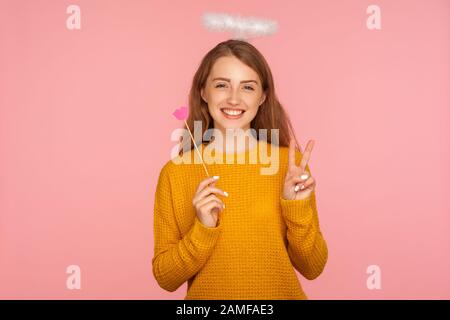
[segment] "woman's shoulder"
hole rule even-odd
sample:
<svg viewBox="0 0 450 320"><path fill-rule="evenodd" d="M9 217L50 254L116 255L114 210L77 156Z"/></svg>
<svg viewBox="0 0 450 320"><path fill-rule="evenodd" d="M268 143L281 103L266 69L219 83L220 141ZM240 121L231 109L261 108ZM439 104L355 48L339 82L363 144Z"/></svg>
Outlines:
<svg viewBox="0 0 450 320"><path fill-rule="evenodd" d="M179 166L177 166L178 160L180 159L180 155L175 157L168 160L164 163L163 164L161 168L161 174L172 174L177 171L177 170Z"/></svg>
<svg viewBox="0 0 450 320"><path fill-rule="evenodd" d="M161 170L161 174L175 175L178 173L182 173L186 171L186 164L190 164L192 159L192 150L188 150L190 151L185 152L181 155L177 154L170 157L171 158L164 163L163 164Z"/></svg>

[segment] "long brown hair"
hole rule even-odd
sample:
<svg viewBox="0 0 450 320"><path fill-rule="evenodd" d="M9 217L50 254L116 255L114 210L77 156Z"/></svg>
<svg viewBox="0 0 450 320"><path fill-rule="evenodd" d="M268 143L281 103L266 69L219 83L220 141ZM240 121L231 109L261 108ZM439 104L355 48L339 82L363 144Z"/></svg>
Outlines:
<svg viewBox="0 0 450 320"><path fill-rule="evenodd" d="M193 78L189 96L189 115L186 121L192 133L194 129L194 121L201 121L202 127L202 138L206 130L214 128L214 121L209 112L207 103L201 98L201 90L206 84L207 79L214 64L217 59L224 56L234 56L254 70L259 76L262 82L262 88L266 95L265 101L261 104L255 117L250 124L250 128L255 129L259 141L259 129L267 129L267 142L271 144L272 138L270 129L279 129L279 146L289 147L290 137L294 138L298 149L300 150L293 127L287 114L276 96L273 77L270 68L262 54L251 44L242 40L231 39L218 44L205 55L200 64ZM183 148L190 151L194 146L191 139L184 139L179 152L180 157L183 153ZM197 147L204 141L196 141ZM185 124L184 129L188 130Z"/></svg>

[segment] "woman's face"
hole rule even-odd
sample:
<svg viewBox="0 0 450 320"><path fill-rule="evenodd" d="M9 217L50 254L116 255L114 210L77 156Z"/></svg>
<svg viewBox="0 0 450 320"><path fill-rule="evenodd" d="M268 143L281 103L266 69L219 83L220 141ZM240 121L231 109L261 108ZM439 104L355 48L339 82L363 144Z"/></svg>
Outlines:
<svg viewBox="0 0 450 320"><path fill-rule="evenodd" d="M250 129L250 124L256 115L260 105L264 102L266 96L262 89L262 83L257 73L251 68L233 56L225 56L216 60L205 84L205 88L201 90L201 95L208 105L209 112L214 121L214 127L220 130L225 135L227 128L239 128L245 130Z"/></svg>

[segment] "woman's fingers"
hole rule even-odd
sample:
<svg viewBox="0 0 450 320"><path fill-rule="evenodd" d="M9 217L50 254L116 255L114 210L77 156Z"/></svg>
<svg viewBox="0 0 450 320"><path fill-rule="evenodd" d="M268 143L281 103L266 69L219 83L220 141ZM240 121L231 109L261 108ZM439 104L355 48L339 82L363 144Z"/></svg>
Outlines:
<svg viewBox="0 0 450 320"><path fill-rule="evenodd" d="M295 140L291 138L289 146L288 159L288 164L289 168L291 168L295 166Z"/></svg>
<svg viewBox="0 0 450 320"><path fill-rule="evenodd" d="M306 170L315 142L314 140L309 140L306 147L303 153L300 148L301 157L300 166L297 166L295 162L296 156L295 140L291 138L289 145L288 166L288 170L285 178L285 182L283 192L284 197L288 199L292 198L293 193L295 198L295 192L309 188L314 187L315 183L315 179L310 176L309 170Z"/></svg>
<svg viewBox="0 0 450 320"><path fill-rule="evenodd" d="M306 165L307 165L310 158L311 154L314 144L314 140L309 140L304 153L303 153L300 165L300 169L301 167L302 171L306 171Z"/></svg>
<svg viewBox="0 0 450 320"><path fill-rule="evenodd" d="M308 177L304 178L302 178L299 176L294 176L290 178L290 183L293 185L300 183L305 183L306 181L309 177L309 174Z"/></svg>
<svg viewBox="0 0 450 320"><path fill-rule="evenodd" d="M289 142L288 163L288 167L292 169L296 168L300 168L302 171L306 171L306 167L309 161L315 142L314 140L309 140L305 149L305 153L299 152L302 154L300 166L298 167L296 165L296 146L295 141L292 137Z"/></svg>
<svg viewBox="0 0 450 320"><path fill-rule="evenodd" d="M213 209L218 209L219 211L220 212L224 210L224 207L220 205L220 204L215 201L212 201L205 205L205 208L206 212L211 213Z"/></svg>
<svg viewBox="0 0 450 320"><path fill-rule="evenodd" d="M214 182L218 180L219 178L219 176L212 176L214 177L209 177L200 182L196 191L196 193L200 192L202 190L209 185L209 184Z"/></svg>
<svg viewBox="0 0 450 320"><path fill-rule="evenodd" d="M285 182L289 184L294 184L292 183L301 182L298 180L304 180L304 181L310 177L308 176L310 176L308 171L294 170L294 171L289 173L286 178Z"/></svg>
<svg viewBox="0 0 450 320"><path fill-rule="evenodd" d="M216 208L220 210L221 211L225 208L224 204L217 198L215 199L208 199L208 200L203 202L198 206L200 211L202 211L205 213L210 213L213 208Z"/></svg>
<svg viewBox="0 0 450 320"><path fill-rule="evenodd" d="M196 205L199 209L200 208L207 203L211 201L218 201L222 206L223 204L223 203L218 197L213 194L212 194L202 199L196 203Z"/></svg>
<svg viewBox="0 0 450 320"><path fill-rule="evenodd" d="M296 192L300 190L303 190L309 187L315 183L315 182L314 178L310 177L305 181L301 180L300 182L296 183L296 187L295 185L294 190Z"/></svg>
<svg viewBox="0 0 450 320"><path fill-rule="evenodd" d="M228 193L218 188L214 187L207 187L194 196L193 203L195 206L195 203L201 200L211 194L220 194L226 197L228 197Z"/></svg>

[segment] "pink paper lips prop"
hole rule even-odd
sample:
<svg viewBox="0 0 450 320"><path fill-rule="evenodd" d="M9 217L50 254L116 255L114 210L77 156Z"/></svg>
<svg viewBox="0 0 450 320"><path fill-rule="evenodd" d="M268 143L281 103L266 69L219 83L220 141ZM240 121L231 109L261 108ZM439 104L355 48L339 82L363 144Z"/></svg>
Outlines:
<svg viewBox="0 0 450 320"><path fill-rule="evenodd" d="M183 120L189 132L191 139L194 144L196 150L202 162L203 167L207 176L209 177L210 176L202 157L193 137L186 120L188 116L188 108L185 106L181 106L172 113L178 120Z"/></svg>
<svg viewBox="0 0 450 320"><path fill-rule="evenodd" d="M188 108L185 106L181 106L181 107L175 110L172 114L179 120L183 120L187 119L188 115Z"/></svg>

